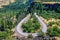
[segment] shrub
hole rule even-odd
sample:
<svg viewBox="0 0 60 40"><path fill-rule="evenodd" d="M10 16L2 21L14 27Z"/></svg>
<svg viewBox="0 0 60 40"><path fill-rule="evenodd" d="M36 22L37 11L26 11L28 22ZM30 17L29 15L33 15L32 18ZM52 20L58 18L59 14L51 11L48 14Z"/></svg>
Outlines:
<svg viewBox="0 0 60 40"><path fill-rule="evenodd" d="M56 23L54 22L49 22L48 25L51 26Z"/></svg>
<svg viewBox="0 0 60 40"><path fill-rule="evenodd" d="M32 15L30 19L26 24L25 22L22 26L23 30L23 32L26 32L31 33L29 32L34 33L39 29L40 29L40 25L41 26L37 19L38 18L34 18L36 17Z"/></svg>
<svg viewBox="0 0 60 40"><path fill-rule="evenodd" d="M44 35L45 34L41 31L39 32L38 33L38 37L43 37Z"/></svg>
<svg viewBox="0 0 60 40"><path fill-rule="evenodd" d="M29 33L28 38L33 38L32 34L30 34Z"/></svg>
<svg viewBox="0 0 60 40"><path fill-rule="evenodd" d="M59 12L60 14L60 6L57 8L57 12Z"/></svg>
<svg viewBox="0 0 60 40"><path fill-rule="evenodd" d="M54 36L60 36L60 30L59 32L60 28L56 27L58 26L52 26L54 27L50 27L47 32L49 34L47 35Z"/></svg>

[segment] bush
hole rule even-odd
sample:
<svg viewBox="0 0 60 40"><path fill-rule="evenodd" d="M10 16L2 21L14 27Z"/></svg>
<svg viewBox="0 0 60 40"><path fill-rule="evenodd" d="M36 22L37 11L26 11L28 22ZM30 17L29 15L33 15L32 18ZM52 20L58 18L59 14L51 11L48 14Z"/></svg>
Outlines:
<svg viewBox="0 0 60 40"><path fill-rule="evenodd" d="M25 22L22 26L23 30L23 32L26 32L31 33L29 32L34 33L39 29L40 29L40 25L41 26L37 19L38 18L34 18L36 17L32 15L30 19L26 24Z"/></svg>
<svg viewBox="0 0 60 40"><path fill-rule="evenodd" d="M29 33L28 38L33 38L32 34L30 34Z"/></svg>
<svg viewBox="0 0 60 40"><path fill-rule="evenodd" d="M47 35L54 36L60 36L60 30L59 32L60 28L56 27L58 26L52 26L54 27L50 27L47 32L49 34Z"/></svg>
<svg viewBox="0 0 60 40"><path fill-rule="evenodd" d="M54 22L49 22L48 25L51 26L56 23Z"/></svg>
<svg viewBox="0 0 60 40"><path fill-rule="evenodd" d="M41 31L39 32L38 33L38 37L43 37L44 35L45 34Z"/></svg>
<svg viewBox="0 0 60 40"><path fill-rule="evenodd" d="M57 8L57 12L59 12L60 14L60 6Z"/></svg>

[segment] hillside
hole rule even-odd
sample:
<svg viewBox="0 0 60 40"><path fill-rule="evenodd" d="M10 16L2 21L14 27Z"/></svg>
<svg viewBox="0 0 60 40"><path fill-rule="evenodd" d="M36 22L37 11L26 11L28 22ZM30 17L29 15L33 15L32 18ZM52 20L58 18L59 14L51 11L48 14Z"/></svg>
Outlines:
<svg viewBox="0 0 60 40"><path fill-rule="evenodd" d="M59 40L60 40L60 8L60 4L57 3L60 3L60 2L49 2L52 0L42 0L43 1L45 2L41 2L41 0L5 0L0 0L0 40L54 40L58 38L59 38ZM60 0L54 0L56 1L60 1ZM28 34L26 37L26 32ZM34 34L37 33L37 35ZM29 16L31 15L31 17ZM30 17L30 20L29 18Z"/></svg>

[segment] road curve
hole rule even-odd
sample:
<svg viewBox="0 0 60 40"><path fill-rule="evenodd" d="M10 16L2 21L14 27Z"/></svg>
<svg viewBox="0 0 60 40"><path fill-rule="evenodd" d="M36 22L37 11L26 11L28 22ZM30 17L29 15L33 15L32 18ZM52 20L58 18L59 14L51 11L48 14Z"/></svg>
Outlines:
<svg viewBox="0 0 60 40"><path fill-rule="evenodd" d="M18 25L17 25L15 29L15 34L16 32L17 36L22 37L29 35L28 34L23 32L22 29L22 27L21 27L23 23L27 22L29 20L30 16L30 14L28 14L24 19L20 21ZM26 21L26 19L27 19L27 20Z"/></svg>
<svg viewBox="0 0 60 40"><path fill-rule="evenodd" d="M41 23L43 28L42 27L42 32L46 33L47 31L47 25L42 21L44 20L40 19L42 18L37 15L36 14L35 12L34 14L38 19L40 23Z"/></svg>
<svg viewBox="0 0 60 40"><path fill-rule="evenodd" d="M15 33L19 36L25 37L23 36L27 37L29 34L30 33L25 33L23 32L21 27L23 23L27 22L29 20L30 16L30 14L27 15L29 16L27 16L17 25L15 29ZM46 33L47 29L47 26L43 21L38 15L37 16L35 12L34 14L36 17L37 19L38 17L38 21L42 24L43 29L42 27L42 32ZM37 36L37 33L32 33L33 36ZM26 19L27 19L27 20L26 21Z"/></svg>

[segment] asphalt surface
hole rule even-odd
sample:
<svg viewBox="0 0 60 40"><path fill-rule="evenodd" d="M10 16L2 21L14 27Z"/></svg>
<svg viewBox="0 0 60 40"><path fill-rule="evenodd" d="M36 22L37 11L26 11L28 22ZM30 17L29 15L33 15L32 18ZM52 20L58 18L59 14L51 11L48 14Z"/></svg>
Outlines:
<svg viewBox="0 0 60 40"><path fill-rule="evenodd" d="M29 20L29 19L31 15L29 13L28 16L27 16L16 26L15 31L18 35L19 36L23 36L21 37L25 36L25 37L29 35L29 33L25 33L21 30L23 29L21 28L23 23ZM33 14L37 17L38 21L42 24L42 32L46 33L47 31L47 25L42 21L44 20L40 19L42 18L37 15L36 14L36 13ZM32 33L33 36L37 36L37 33Z"/></svg>

